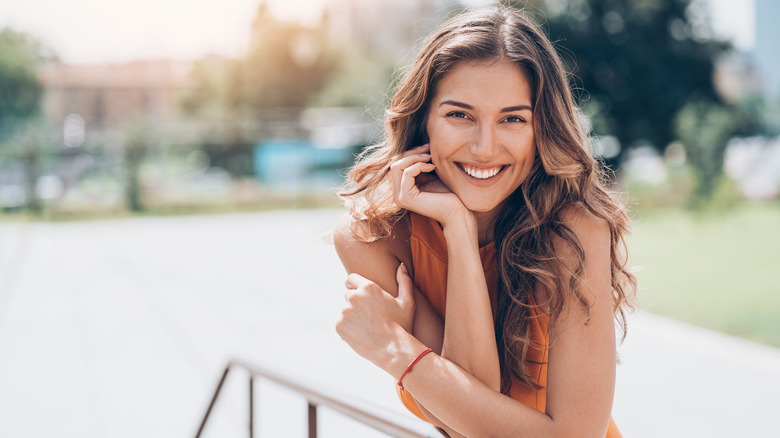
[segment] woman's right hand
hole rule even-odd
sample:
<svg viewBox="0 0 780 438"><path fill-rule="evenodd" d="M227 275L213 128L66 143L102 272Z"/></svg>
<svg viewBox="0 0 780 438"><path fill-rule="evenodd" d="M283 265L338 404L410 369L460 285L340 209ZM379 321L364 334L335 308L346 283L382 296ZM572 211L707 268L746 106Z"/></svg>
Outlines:
<svg viewBox="0 0 780 438"><path fill-rule="evenodd" d="M463 217L463 215L469 212L459 198L445 186L441 180L434 174L428 174L435 170L435 165L431 163L430 146L427 144L408 150L401 155L389 166L393 182L394 200L398 206L403 208L434 219L443 224Z"/></svg>

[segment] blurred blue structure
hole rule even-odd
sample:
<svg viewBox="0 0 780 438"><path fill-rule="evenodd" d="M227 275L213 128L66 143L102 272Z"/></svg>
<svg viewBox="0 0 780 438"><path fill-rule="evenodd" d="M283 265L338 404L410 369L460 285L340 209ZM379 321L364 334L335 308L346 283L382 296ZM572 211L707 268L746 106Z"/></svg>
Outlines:
<svg viewBox="0 0 780 438"><path fill-rule="evenodd" d="M775 0L757 0L756 7L756 45L754 55L762 75L765 94L769 99L774 100L780 98L780 56L778 56L777 43L780 36L780 29L777 25L777 20L780 19L780 3Z"/></svg>
<svg viewBox="0 0 780 438"><path fill-rule="evenodd" d="M318 147L310 141L298 139L266 139L259 142L253 152L253 160L255 172L258 179L266 185L277 189L298 191L307 190L329 189L338 186L343 179L339 171L350 165L354 159L351 147L329 148Z"/></svg>
<svg viewBox="0 0 780 438"><path fill-rule="evenodd" d="M308 142L301 140L263 140L254 149L253 158L256 175L263 182L272 183L282 180L301 177L309 171L314 163L311 151L312 147Z"/></svg>

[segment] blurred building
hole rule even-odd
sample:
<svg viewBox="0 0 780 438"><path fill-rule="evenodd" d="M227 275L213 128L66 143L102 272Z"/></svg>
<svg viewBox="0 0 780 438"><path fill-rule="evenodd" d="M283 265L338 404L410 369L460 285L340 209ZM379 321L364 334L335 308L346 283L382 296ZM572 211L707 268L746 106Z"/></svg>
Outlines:
<svg viewBox="0 0 780 438"><path fill-rule="evenodd" d="M116 128L140 115L145 115L156 120L169 120L179 114L180 108L178 97L190 84L190 64L165 60L158 61L136 61L125 64L85 65L74 65L55 63L47 65L41 73L41 79L44 85L43 115L56 126L62 126L70 115L76 115L82 119L85 128L91 130L103 130Z"/></svg>

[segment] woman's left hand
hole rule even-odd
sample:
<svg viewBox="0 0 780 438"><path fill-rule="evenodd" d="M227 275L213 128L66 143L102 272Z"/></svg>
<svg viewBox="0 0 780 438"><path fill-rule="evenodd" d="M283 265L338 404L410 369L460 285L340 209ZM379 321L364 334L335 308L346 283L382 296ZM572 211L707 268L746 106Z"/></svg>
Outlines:
<svg viewBox="0 0 780 438"><path fill-rule="evenodd" d="M398 284L398 298L394 297L372 281L357 274L350 274L345 283L348 290L346 294L346 304L336 325L337 334L345 341L360 355L381 367L381 363L393 358L384 357L389 353L387 347L396 339L399 329L411 334L415 308L412 281L408 274L405 266L401 264L395 273Z"/></svg>

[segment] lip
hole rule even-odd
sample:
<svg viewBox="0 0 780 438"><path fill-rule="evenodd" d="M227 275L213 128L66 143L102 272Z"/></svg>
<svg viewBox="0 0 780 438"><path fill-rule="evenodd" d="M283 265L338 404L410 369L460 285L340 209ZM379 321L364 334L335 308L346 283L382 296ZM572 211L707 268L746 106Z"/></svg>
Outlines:
<svg viewBox="0 0 780 438"><path fill-rule="evenodd" d="M489 185L501 177L509 166L505 164L500 164L488 166L480 165L476 165L464 162L454 162L464 177L473 184L485 185ZM480 173L483 175L489 175L494 172L495 172L492 176L480 178L471 175L469 172L474 173Z"/></svg>

